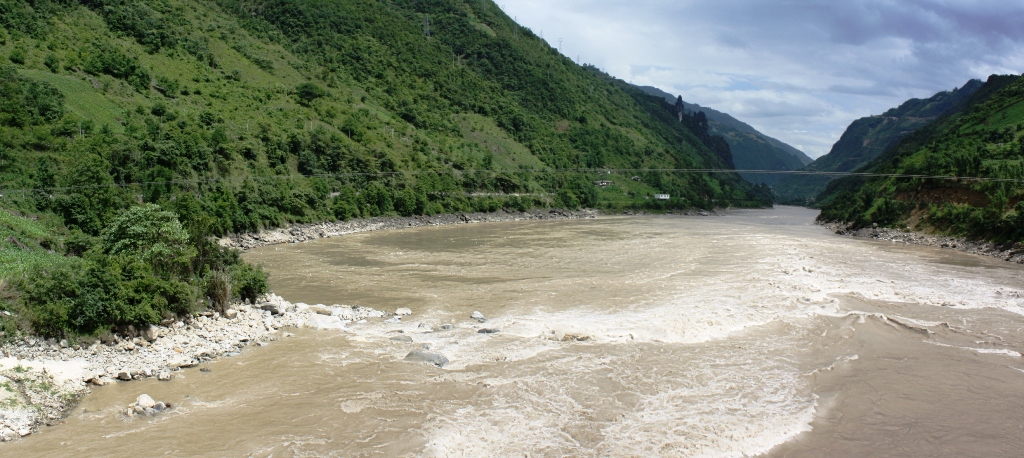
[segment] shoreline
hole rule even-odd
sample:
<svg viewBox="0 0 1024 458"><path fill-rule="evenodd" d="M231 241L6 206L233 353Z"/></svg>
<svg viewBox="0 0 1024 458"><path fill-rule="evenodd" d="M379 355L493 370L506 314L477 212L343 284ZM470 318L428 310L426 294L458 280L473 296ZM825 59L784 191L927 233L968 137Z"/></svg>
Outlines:
<svg viewBox="0 0 1024 458"><path fill-rule="evenodd" d="M258 247L290 243L298 243L351 234L376 231L431 226L442 226L491 222L558 220L592 219L602 215L598 210L575 210L551 209L549 210L529 210L522 212L466 213L445 214L429 216L391 217L379 217L342 221L300 224L250 233L234 234L220 238L218 242L222 247L237 248L244 251Z"/></svg>
<svg viewBox="0 0 1024 458"><path fill-rule="evenodd" d="M33 337L0 346L0 443L13 441L40 431L41 425L56 426L73 411L80 399L90 392L90 387L150 378L166 381L173 380L175 372L223 357L235 356L247 346L261 346L292 335L283 328L302 328L344 330L349 323L365 323L367 318L383 318L392 314L361 306L291 303L270 292L255 304L235 303L223 314L207 312L185 318L168 326L151 326L134 337L117 336L106 344L97 340L87 347Z"/></svg>
<svg viewBox="0 0 1024 458"><path fill-rule="evenodd" d="M841 236L869 238L886 241L955 250L970 254L996 258L1013 263L1024 264L1024 247L1004 249L994 243L973 241L959 237L937 235L886 228L864 228L857 230L850 230L850 223L816 223Z"/></svg>

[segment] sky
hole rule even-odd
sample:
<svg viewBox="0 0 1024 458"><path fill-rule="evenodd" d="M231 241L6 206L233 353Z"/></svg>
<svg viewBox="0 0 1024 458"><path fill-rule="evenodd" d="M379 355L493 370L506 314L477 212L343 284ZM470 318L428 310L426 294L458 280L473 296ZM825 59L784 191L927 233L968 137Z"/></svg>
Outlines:
<svg viewBox="0 0 1024 458"><path fill-rule="evenodd" d="M866 116L877 115L911 98L926 98L938 92L958 88L974 77L983 80L992 74L1019 74L1024 72L1024 0L496 0L503 10L575 61L592 64L614 76L637 85L650 85L683 97L685 101L720 110L815 157L826 154L853 120Z"/></svg>

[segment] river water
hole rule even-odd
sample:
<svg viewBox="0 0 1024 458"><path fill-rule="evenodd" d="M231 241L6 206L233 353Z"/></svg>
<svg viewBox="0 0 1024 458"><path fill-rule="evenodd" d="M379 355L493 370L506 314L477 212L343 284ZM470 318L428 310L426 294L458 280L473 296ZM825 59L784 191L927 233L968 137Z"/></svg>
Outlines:
<svg viewBox="0 0 1024 458"><path fill-rule="evenodd" d="M594 220L481 224L365 233L295 245L264 247L245 255L270 269L274 291L293 302L358 304L389 311L408 306L414 313L400 322L351 324L349 332L300 330L297 335L229 358L178 373L173 382L141 381L94 389L66 423L2 448L3 456L438 456L964 456L1016 456L1024 444L1024 268L1001 261L945 250L839 237L813 224L814 211L784 207L773 210L737 211L722 217L607 217ZM121 420L115 412L144 392L178 407L156 419ZM409 351L426 345L451 359L443 369L402 360ZM475 310L491 318L483 325L468 318ZM413 342L392 341L394 336L409 336ZM484 327L501 330L492 334L477 333Z"/></svg>

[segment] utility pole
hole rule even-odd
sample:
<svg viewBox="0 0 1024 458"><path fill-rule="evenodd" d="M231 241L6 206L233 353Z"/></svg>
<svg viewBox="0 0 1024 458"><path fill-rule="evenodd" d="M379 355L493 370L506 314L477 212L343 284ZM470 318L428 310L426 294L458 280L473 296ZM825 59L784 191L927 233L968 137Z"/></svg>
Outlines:
<svg viewBox="0 0 1024 458"><path fill-rule="evenodd" d="M562 49L562 45L563 39L561 38L558 39L559 44L559 48L558 46L559 51L560 53Z"/></svg>
<svg viewBox="0 0 1024 458"><path fill-rule="evenodd" d="M424 31L425 35L428 39L428 41L431 36L430 27L430 22L429 13L425 13L424 18Z"/></svg>

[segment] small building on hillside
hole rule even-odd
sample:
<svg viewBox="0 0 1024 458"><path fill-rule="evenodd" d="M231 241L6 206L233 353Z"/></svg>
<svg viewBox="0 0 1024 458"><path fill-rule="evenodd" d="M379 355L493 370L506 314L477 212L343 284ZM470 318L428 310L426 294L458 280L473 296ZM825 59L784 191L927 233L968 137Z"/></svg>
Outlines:
<svg viewBox="0 0 1024 458"><path fill-rule="evenodd" d="M665 201L670 200L670 195L668 194L655 194L654 196L655 200L661 200Z"/></svg>
<svg viewBox="0 0 1024 458"><path fill-rule="evenodd" d="M604 188L610 185L614 184L614 182L613 181L605 180L597 180L599 181L595 181L595 185Z"/></svg>

